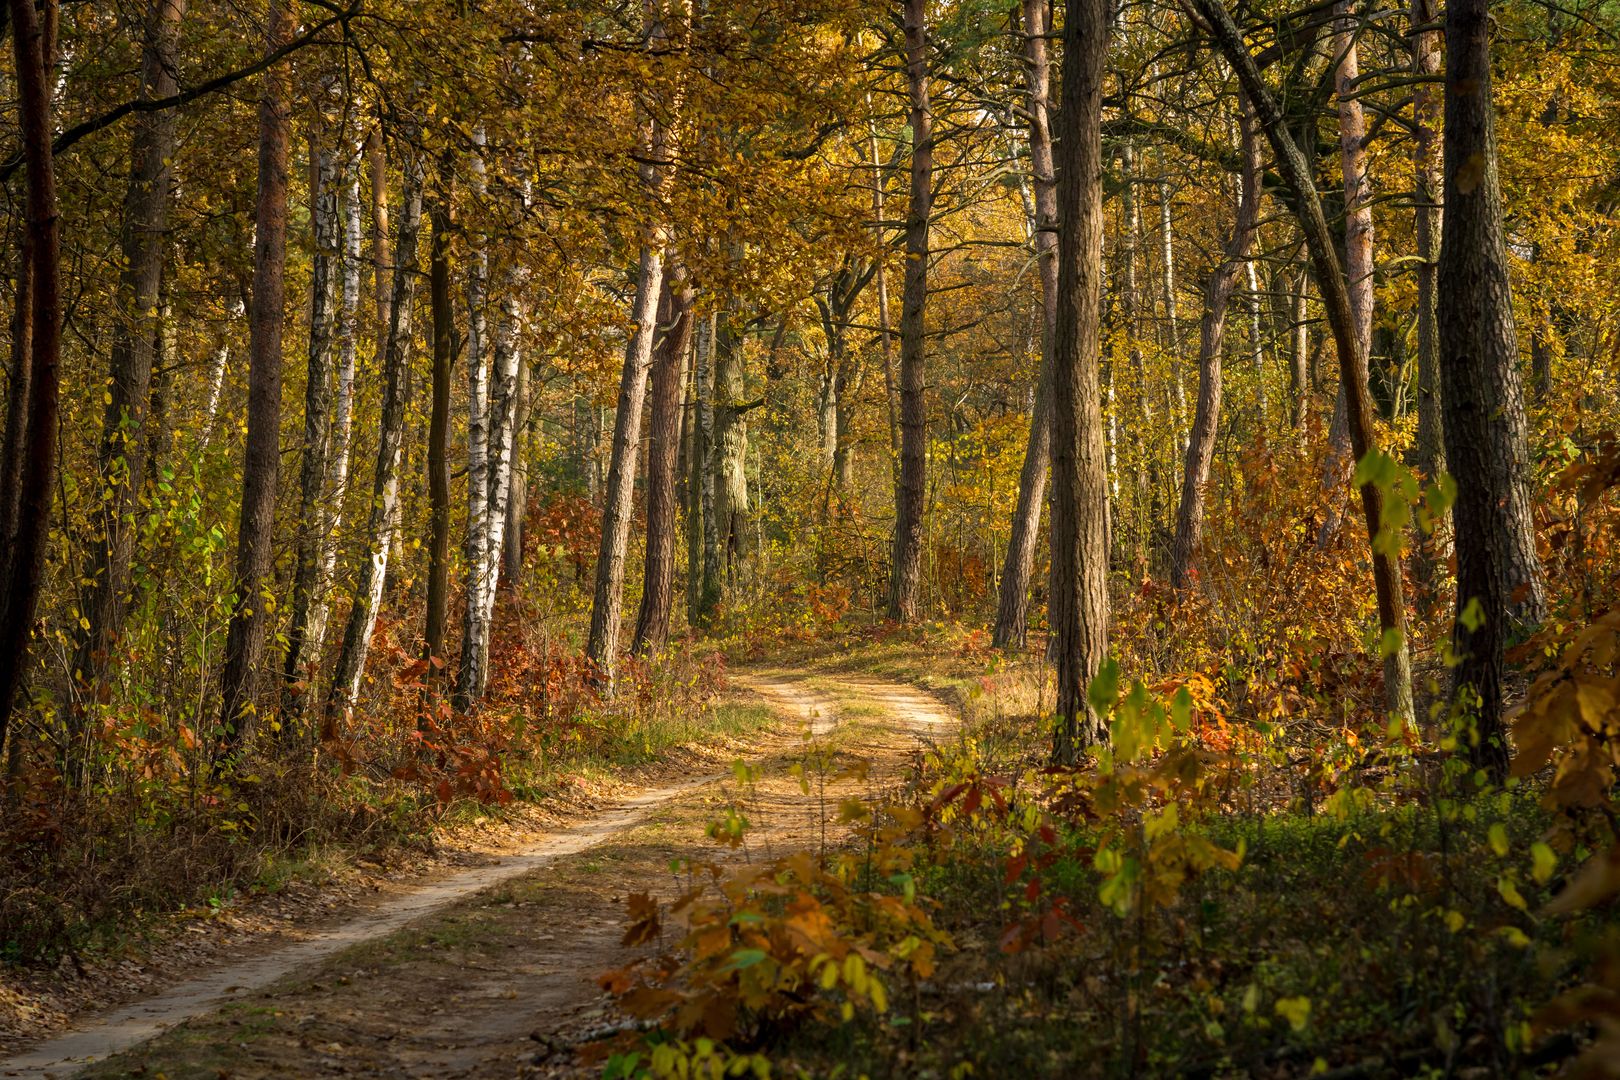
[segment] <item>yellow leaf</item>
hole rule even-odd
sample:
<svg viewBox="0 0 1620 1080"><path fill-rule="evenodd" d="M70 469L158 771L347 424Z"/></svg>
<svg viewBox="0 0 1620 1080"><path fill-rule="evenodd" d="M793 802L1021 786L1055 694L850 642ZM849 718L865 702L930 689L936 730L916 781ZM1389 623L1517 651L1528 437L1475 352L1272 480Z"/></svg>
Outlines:
<svg viewBox="0 0 1620 1080"><path fill-rule="evenodd" d="M1308 997L1297 996L1279 999L1275 1004L1275 1013L1287 1020L1293 1031L1300 1032L1308 1025L1311 1008L1311 1002Z"/></svg>

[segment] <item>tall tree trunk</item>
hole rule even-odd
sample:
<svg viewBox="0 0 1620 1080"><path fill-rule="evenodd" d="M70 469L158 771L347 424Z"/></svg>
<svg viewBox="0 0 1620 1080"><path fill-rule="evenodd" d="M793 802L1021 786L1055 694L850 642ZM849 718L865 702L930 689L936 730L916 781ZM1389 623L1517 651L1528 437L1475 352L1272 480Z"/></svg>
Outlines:
<svg viewBox="0 0 1620 1080"><path fill-rule="evenodd" d="M494 608L504 564L514 589L521 569L521 524L526 488L519 463L520 411L526 410L527 369L522 362L519 340L521 325L519 299L525 278L515 261L507 270L496 326L492 376L487 391L487 433L483 466L476 471L477 482L483 484L481 526L483 537L467 544L470 561L475 547L477 561L468 563L466 582L466 604L462 632L462 653L456 688L457 708L469 709L482 697L488 677L488 658ZM509 529L518 536L512 544L507 543ZM469 469L469 484L473 483L475 470Z"/></svg>
<svg viewBox="0 0 1620 1080"><path fill-rule="evenodd" d="M1123 212L1125 219L1122 246L1123 280L1120 297L1134 389L1134 422L1128 425L1132 460L1133 495L1132 504L1134 557L1133 570L1138 577L1145 577L1149 569L1149 544L1152 525L1150 498L1152 484L1143 429L1153 427L1153 417L1147 392L1145 363L1141 348L1142 334L1142 307L1138 276L1141 241L1141 215L1136 196L1136 159L1133 145L1127 140L1120 149Z"/></svg>
<svg viewBox="0 0 1620 1080"><path fill-rule="evenodd" d="M712 591L728 597L738 583L740 565L747 551L747 520L750 507L746 471L748 432L746 414L754 405L744 401L745 383L743 341L738 328L739 315L732 305L718 317L714 339L714 409L710 461L714 549L705 555L717 561L712 570L706 565Z"/></svg>
<svg viewBox="0 0 1620 1080"><path fill-rule="evenodd" d="M95 528L84 576L89 583L80 599L80 615L89 625L76 634L73 668L75 677L91 687L101 683L126 611L137 528L136 509L143 489L147 464L145 431L161 311L159 298L164 269L178 110L137 113L131 147L131 176L125 199L120 234L121 271L112 338L109 391L97 468L103 495L95 515ZM141 82L137 100L150 101L176 93L177 43L186 0L153 0L144 19Z"/></svg>
<svg viewBox="0 0 1620 1080"><path fill-rule="evenodd" d="M387 192L387 154L382 127L380 123L372 129L366 145L366 152L370 175L372 207L372 234L373 287L376 307L376 326L387 329L392 324L391 309L394 291L393 255L390 248L390 225Z"/></svg>
<svg viewBox="0 0 1620 1080"><path fill-rule="evenodd" d="M1308 296L1307 292L1308 274L1302 265L1295 274L1294 285L1290 287L1290 370L1291 422L1297 437L1303 442L1309 416L1309 398L1311 390L1310 357L1310 332L1308 320Z"/></svg>
<svg viewBox="0 0 1620 1080"><path fill-rule="evenodd" d="M675 489L684 367L692 336L694 290L677 260L672 260L659 318L660 332L655 350L651 375L650 431L646 475L646 541L643 589L634 637L634 650L639 654L650 654L662 648L668 641L674 574L674 544L677 525Z"/></svg>
<svg viewBox="0 0 1620 1080"><path fill-rule="evenodd" d="M1055 758L1072 763L1084 748L1104 738L1103 722L1088 701L1088 686L1107 656L1109 611L1108 574L1107 475L1099 382L1103 218L1101 138L1101 103L1106 74L1109 15L1107 0L1069 0L1064 31L1064 64L1056 136L1059 287L1053 353L1052 515L1050 619L1054 633L1057 664Z"/></svg>
<svg viewBox="0 0 1620 1080"><path fill-rule="evenodd" d="M610 685L616 665L622 615L622 592L642 419L657 320L657 307L663 276L663 234L659 232L642 243L632 321L635 327L627 345L620 386L603 511L592 616L587 652Z"/></svg>
<svg viewBox="0 0 1620 1080"><path fill-rule="evenodd" d="M308 354L298 527L292 604L283 675L287 687L282 705L289 718L301 712L305 694L292 688L299 686L310 655L310 617L318 595L325 591L320 576L322 565L322 543L327 523L326 490L331 423L335 285L342 258L335 167L331 148L311 145L314 162L311 204L314 239L311 280L312 307Z"/></svg>
<svg viewBox="0 0 1620 1080"><path fill-rule="evenodd" d="M1161 256L1163 268L1161 283L1166 316L1166 343L1169 348L1175 432L1175 445L1178 453L1184 453L1188 435L1187 402L1181 345L1172 224L1172 200L1169 182L1162 175L1157 185L1160 213ZM1159 160L1161 174L1165 170L1166 164L1161 153Z"/></svg>
<svg viewBox="0 0 1620 1080"><path fill-rule="evenodd" d="M255 722L254 684L260 670L266 628L273 605L268 592L273 585L273 538L278 478L288 191L289 73L284 66L267 70L259 110L258 188L255 223L255 253L250 330L248 417L232 611L225 648L220 720L223 745L233 748L251 739ZM280 0L271 0L266 26L266 52L280 48L293 26Z"/></svg>
<svg viewBox="0 0 1620 1080"><path fill-rule="evenodd" d="M0 746L27 673L34 618L43 576L55 478L59 396L60 314L59 228L52 142L52 104L46 57L49 53L33 0L9 0L26 185L28 244L31 265L28 418L17 485L17 513L0 613ZM54 1L46 0L46 23L54 17Z"/></svg>
<svg viewBox="0 0 1620 1080"><path fill-rule="evenodd" d="M339 355L335 404L332 420L322 523L320 531L318 583L308 622L305 666L316 662L325 643L330 611L329 590L334 579L338 549L337 539L343 522L352 454L353 410L358 342L357 321L360 290L362 229L358 161L351 161L344 205L344 240L338 320ZM301 700L312 698L307 690Z"/></svg>
<svg viewBox="0 0 1620 1080"><path fill-rule="evenodd" d="M1364 110L1356 91L1359 77L1358 21L1352 0L1336 0L1333 48L1338 61L1334 81L1339 120L1341 170L1344 178L1344 271L1355 332L1361 354L1370 357L1374 308L1373 217L1366 162L1367 134ZM1341 384L1337 393L1322 476L1322 488L1328 509L1318 536L1318 547L1326 547L1338 533L1342 523L1343 490L1350 480L1358 455L1353 453L1347 388Z"/></svg>
<svg viewBox="0 0 1620 1080"><path fill-rule="evenodd" d="M899 481L900 438L898 404L898 387L896 382L887 273L886 245L883 238L885 205L885 179L879 156L875 122L869 139L872 192L873 229L879 248L874 283L877 295L880 355L883 367L889 440L889 458L892 485L897 489Z"/></svg>
<svg viewBox="0 0 1620 1080"><path fill-rule="evenodd" d="M626 344L604 501L590 630L586 651L611 688L617 659L622 619L622 592L642 420L651 363L668 234L662 222L647 227L641 243L632 320L634 327ZM644 159L639 168L640 181L656 203L677 150L671 123L650 118L644 120ZM651 0L644 0L645 42L649 51L667 45L672 36L663 11ZM684 41L691 9L678 3L676 36ZM679 92L674 101L663 103L678 118L681 104Z"/></svg>
<svg viewBox="0 0 1620 1080"><path fill-rule="evenodd" d="M1417 261L1417 427L1413 459L1418 472L1428 481L1437 480L1446 469L1440 396L1437 267L1442 219L1442 163L1438 140L1443 108L1442 94L1427 81L1440 77L1442 34L1436 0L1411 0L1410 11L1413 74L1418 80L1413 89L1414 226ZM1449 519L1435 522L1436 543L1425 545L1420 537L1415 550L1416 576L1429 596L1439 593L1446 574L1443 558L1434 557L1449 543Z"/></svg>
<svg viewBox="0 0 1620 1080"><path fill-rule="evenodd" d="M506 493L506 523L502 533L502 567L499 581L504 581L508 590L514 591L518 588L523 568L524 534L529 493L528 478L528 448L533 417L529 365L522 360L517 350L515 336L510 354L515 386L511 448L509 452L510 466L504 489ZM518 323L517 305L514 298L507 313L509 325L516 327Z"/></svg>
<svg viewBox="0 0 1620 1080"><path fill-rule="evenodd" d="M427 682L428 687L442 686L449 593L450 471L448 448L454 326L450 278L449 245L450 218L447 192L441 187L430 215L432 229L429 277L432 346L431 399L427 454L430 521L428 552L429 561L424 633L424 656L430 661Z"/></svg>
<svg viewBox="0 0 1620 1080"><path fill-rule="evenodd" d="M1268 422L1269 404L1265 380L1265 356L1263 330L1263 314L1255 259L1251 257L1245 260L1245 271L1248 290L1248 306L1250 318L1249 344L1256 381L1256 400L1259 436L1265 437Z"/></svg>
<svg viewBox="0 0 1620 1080"><path fill-rule="evenodd" d="M9 581L9 565L19 524L19 505L31 406L32 338L32 243L30 230L24 220L18 245L8 373L7 411L3 445L0 449L0 581Z"/></svg>
<svg viewBox="0 0 1620 1080"><path fill-rule="evenodd" d="M1242 165L1239 195L1232 231L1224 247L1222 260L1211 274L1204 291L1204 309L1200 327L1199 386L1193 423L1184 462L1183 479L1172 547L1170 579L1177 590L1189 587L1200 555L1205 506L1205 497L1217 434L1222 395L1221 377L1225 319L1241 266L1253 266L1247 255L1256 235L1261 194L1260 176L1261 160L1260 145L1252 108L1245 97L1241 102L1240 128Z"/></svg>
<svg viewBox="0 0 1620 1080"><path fill-rule="evenodd" d="M1503 232L1491 86L1488 0L1448 0L1445 19L1446 53L1444 136L1445 208L1438 271L1439 364L1447 458L1456 481L1457 616L1452 643L1459 662L1453 673L1453 707L1476 716L1478 739L1467 748L1470 758L1499 777L1506 771L1508 751L1502 720L1503 647L1521 624L1540 620L1545 604L1534 541L1523 390L1517 363L1517 342Z"/></svg>
<svg viewBox="0 0 1620 1080"><path fill-rule="evenodd" d="M489 470L487 320L485 309L488 262L486 244L481 237L470 253L465 290L468 312L468 330L466 344L468 411L467 519L463 545L465 607L462 632L462 655L457 684L458 708L466 709L471 699L482 692L481 658L468 655L479 647L478 639L485 629L478 618L487 575L497 571L498 551L490 551L491 534L488 519ZM482 156L474 156L471 166L474 197L481 200L486 194L485 168ZM481 147L485 141L481 128L474 133L475 143Z"/></svg>
<svg viewBox="0 0 1620 1080"><path fill-rule="evenodd" d="M1309 164L1290 134L1285 116L1260 73L1240 31L1221 0L1192 0L1195 11L1210 25L1216 44L1234 69L1275 154L1282 177L1292 193L1300 226L1305 236L1336 345L1341 383L1346 389L1352 449L1357 461L1376 449L1367 376L1368 355L1358 331L1350 294ZM1361 486L1363 510L1370 544L1382 639L1384 691L1388 712L1407 720L1413 717L1410 668L1402 581L1397 557L1381 549L1378 541L1383 519L1383 494L1371 481Z"/></svg>
<svg viewBox="0 0 1620 1080"><path fill-rule="evenodd" d="M417 250L422 208L421 167L414 154L406 158L402 196L403 212L399 224L386 331L378 337L379 365L385 381L379 423L379 439L367 527L367 542L358 566L351 605L326 702L322 737L337 737L337 722L357 697L384 588L397 513L400 465L409 391L409 352L417 273ZM386 175L382 169L374 170L374 183Z"/></svg>
<svg viewBox="0 0 1620 1080"><path fill-rule="evenodd" d="M926 480L925 329L932 181L933 142L926 26L927 0L904 0L904 28L912 142L910 194L905 240L906 259L900 331L899 395L901 440L889 606L889 617L902 622L914 621L918 614L922 569L923 520Z"/></svg>
<svg viewBox="0 0 1620 1080"><path fill-rule="evenodd" d="M693 395L694 426L689 485L693 507L687 522L688 556L688 581L687 600L689 625L700 628L708 625L719 599L719 563L715 509L714 473L711 464L715 451L714 426L714 358L717 316L712 312L699 322L695 333Z"/></svg>

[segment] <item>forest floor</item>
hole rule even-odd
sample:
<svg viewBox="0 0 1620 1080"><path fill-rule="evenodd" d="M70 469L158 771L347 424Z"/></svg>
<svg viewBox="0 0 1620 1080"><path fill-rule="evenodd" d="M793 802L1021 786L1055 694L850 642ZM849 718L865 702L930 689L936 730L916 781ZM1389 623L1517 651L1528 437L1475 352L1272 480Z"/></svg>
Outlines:
<svg viewBox="0 0 1620 1080"><path fill-rule="evenodd" d="M732 694L766 700L779 721L751 741L733 771L666 779L623 794L616 807L554 832L485 852L472 866L441 873L432 882L393 886L365 903L236 947L224 942L194 977L114 1009L76 1019L71 1030L0 1061L0 1077L92 1076L243 1077L342 1075L477 1077L594 1075L599 1069L581 1061L575 1049L625 1023L595 981L637 954L621 945L628 895L677 891L687 862L740 862L839 842L838 802L900 784L924 743L955 731L955 716L937 699L912 687L862 675L755 668L734 678ZM742 845L731 849L710 838L710 825L730 812L749 819Z"/></svg>

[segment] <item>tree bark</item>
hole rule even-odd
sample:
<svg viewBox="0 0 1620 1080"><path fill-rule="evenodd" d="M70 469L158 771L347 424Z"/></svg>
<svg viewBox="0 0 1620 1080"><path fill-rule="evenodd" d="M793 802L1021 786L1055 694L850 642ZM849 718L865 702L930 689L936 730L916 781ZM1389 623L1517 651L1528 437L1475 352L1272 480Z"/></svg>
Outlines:
<svg viewBox="0 0 1620 1080"><path fill-rule="evenodd" d="M442 684L449 595L450 469L448 450L454 326L450 281L449 232L451 227L447 192L441 187L430 215L432 229L429 276L432 345L431 396L427 457L430 516L427 591L424 633L424 656L429 662L426 683L432 689Z"/></svg>
<svg viewBox="0 0 1620 1080"><path fill-rule="evenodd" d="M1477 738L1466 747L1469 758L1499 778L1506 772L1508 749L1502 718L1503 648L1516 629L1543 616L1545 603L1534 541L1524 405L1503 229L1492 104L1488 0L1448 0L1445 17L1446 67L1444 131L1444 219L1438 270L1438 354L1447 460L1458 485L1454 511L1457 566L1457 613L1452 646L1460 661L1453 672L1452 708L1475 717Z"/></svg>
<svg viewBox="0 0 1620 1080"><path fill-rule="evenodd" d="M642 420L664 271L664 252L669 238L664 224L656 221L645 229L641 244L632 317L633 328L626 344L604 502L591 622L586 651L610 689L613 685L622 619L622 591ZM674 130L666 122L650 118L645 119L644 158L639 168L640 181L656 202L675 156ZM649 0L644 0L645 40L649 51L668 44L671 35L663 13ZM678 92L674 101L663 103L678 118L681 103ZM687 8L677 35L684 39L690 12Z"/></svg>
<svg viewBox="0 0 1620 1080"><path fill-rule="evenodd" d="M1341 170L1344 178L1344 268L1354 329L1361 354L1370 357L1374 311L1373 217L1366 165L1367 134L1364 110L1356 91L1359 74L1358 21L1351 0L1336 0L1333 48L1338 59L1334 81L1339 120ZM1318 546L1324 548L1337 536L1342 523L1343 490L1351 478L1358 454L1353 453L1347 390L1341 383L1336 397L1322 477L1322 489L1328 509L1318 536Z"/></svg>
<svg viewBox="0 0 1620 1080"><path fill-rule="evenodd" d="M334 579L338 549L337 539L343 522L352 454L352 425L358 340L357 323L360 288L362 231L358 161L351 161L344 210L344 240L338 321L339 354L335 405L331 425L331 439L320 541L320 567L306 635L308 664L318 662L320 652L325 643L330 613L329 590ZM311 699L307 690L301 700Z"/></svg>
<svg viewBox="0 0 1620 1080"><path fill-rule="evenodd" d="M926 0L904 0L904 28L912 142L910 194L905 240L906 259L900 330L899 392L901 444L888 616L907 623L917 618L921 586L923 523L926 478L925 329L932 181L933 142L927 46Z"/></svg>
<svg viewBox="0 0 1620 1080"><path fill-rule="evenodd" d="M288 193L289 73L284 66L267 70L259 110L258 186L255 223L255 259L250 326L248 418L232 612L226 640L220 719L223 745L232 749L251 739L255 723L254 684L261 667L265 632L272 606L274 521L278 479ZM266 52L280 48L293 27L281 0L271 0L266 27Z"/></svg>
<svg viewBox="0 0 1620 1080"><path fill-rule="evenodd" d="M31 406L32 342L32 243L30 230L24 220L18 246L8 374L7 412L3 446L0 450L0 581L9 581L9 565L18 530L22 477L27 456L27 440Z"/></svg>
<svg viewBox="0 0 1620 1080"><path fill-rule="evenodd" d="M508 590L515 591L520 581L523 566L524 536L529 489L528 482L528 451L532 413L529 366L517 354L515 336L510 360L514 373L514 416L511 442L509 475L505 484L507 521L502 533L502 552L503 566L499 580L503 580ZM511 325L517 326L518 311L514 300L508 313Z"/></svg>
<svg viewBox="0 0 1620 1080"><path fill-rule="evenodd" d="M1052 514L1050 619L1056 641L1057 681L1055 759L1070 764L1085 748L1104 738L1103 722L1088 701L1088 687L1107 655L1109 610L1108 575L1107 476L1099 381L1103 216L1102 198L1101 103L1106 74L1109 15L1107 0L1069 0L1064 31L1064 66L1056 131L1059 283L1053 354Z"/></svg>
<svg viewBox="0 0 1620 1080"><path fill-rule="evenodd" d="M1300 266L1294 277L1295 284L1290 288L1290 367L1291 423L1302 446L1309 418L1309 401L1311 386L1310 330L1308 320L1308 275L1304 267Z"/></svg>
<svg viewBox="0 0 1620 1080"><path fill-rule="evenodd" d="M337 723L357 697L384 588L397 513L400 463L409 392L409 352L417 273L417 249L422 209L421 168L414 155L406 159L403 204L393 268L391 296L386 306L390 319L378 340L379 364L385 381L379 423L379 439L367 527L367 544L361 555L350 608L325 707L322 738L337 737ZM374 163L374 184L386 175ZM374 213L378 200L374 191Z"/></svg>
<svg viewBox="0 0 1620 1080"><path fill-rule="evenodd" d="M684 368L692 337L694 291L678 260L673 260L665 285L651 375L650 431L646 477L646 542L643 589L634 637L633 651L645 655L663 648L668 640L674 576L675 533L677 526L675 490Z"/></svg>
<svg viewBox="0 0 1620 1080"><path fill-rule="evenodd" d="M171 109L137 114L131 145L131 173L120 231L121 270L112 339L109 390L98 463L101 490L84 578L89 583L80 599L80 617L90 625L76 634L73 667L75 679L92 688L102 680L127 608L137 526L136 511L147 471L146 434L153 368L161 318L160 293L164 271L178 112ZM144 17L140 101L159 99L176 93L177 43L186 0L153 0Z"/></svg>
<svg viewBox="0 0 1620 1080"><path fill-rule="evenodd" d="M713 547L706 550L705 572L711 583L710 588L722 598L730 595L738 583L740 566L747 553L747 522L750 505L746 472L748 433L746 413L754 405L744 401L745 383L743 341L738 329L739 315L732 305L717 318L714 345L713 423L710 462L712 501Z"/></svg>
<svg viewBox="0 0 1620 1080"><path fill-rule="evenodd" d="M711 461L714 454L714 391L713 362L717 316L712 313L700 320L695 332L693 394L694 423L689 488L694 509L689 513L687 523L688 555L688 623L698 628L707 626L719 601L719 563L715 514L715 484Z"/></svg>
<svg viewBox="0 0 1620 1080"><path fill-rule="evenodd" d="M317 596L324 592L320 574L322 567L322 544L327 521L325 492L331 434L332 380L336 275L342 259L335 167L331 148L312 144L311 153L315 160L311 201L314 241L311 277L312 309L308 353L298 527L291 613L283 675L286 686L282 708L289 718L301 712L305 695L299 688L310 653L309 622Z"/></svg>
<svg viewBox="0 0 1620 1080"><path fill-rule="evenodd" d="M60 312L59 225L52 141L52 108L45 38L32 0L10 0L19 118L25 167L28 241L31 262L28 418L17 482L17 513L0 613L0 746L27 673L34 618L43 576L55 481L59 398ZM46 1L47 23L54 15L54 2Z"/></svg>
<svg viewBox="0 0 1620 1080"><path fill-rule="evenodd" d="M1173 586L1178 590L1190 587L1201 549L1206 490L1217 436L1222 395L1222 361L1226 315L1241 267L1254 265L1247 257L1257 230L1260 199L1261 148L1252 109L1245 97L1241 103L1240 129L1242 165L1239 195L1232 231L1224 247L1222 260L1211 274L1204 291L1204 308L1200 328L1199 385L1192 428L1184 461L1183 478L1172 547L1170 577Z"/></svg>
<svg viewBox="0 0 1620 1080"><path fill-rule="evenodd" d="M1286 118L1266 83L1238 28L1221 0L1191 0L1194 9L1210 27L1215 41L1238 76L1277 159L1279 171L1293 195L1297 215L1309 249L1338 354L1341 385L1345 387L1352 449L1357 461L1376 449L1367 376L1368 355L1359 333L1351 298L1309 165L1288 129ZM1382 639L1384 690L1388 712L1410 721L1413 715L1403 587L1397 556L1376 549L1383 518L1383 493L1371 482L1361 485L1362 505L1370 544Z"/></svg>
<svg viewBox="0 0 1620 1080"><path fill-rule="evenodd" d="M1443 99L1430 84L1420 81L1413 88L1413 151L1416 255L1417 259L1417 340L1418 358L1416 466L1427 480L1436 480L1445 469L1438 367L1439 342L1437 316L1437 262L1442 220L1442 164L1436 137L1443 120ZM1421 80L1437 78L1441 71L1441 32L1436 0L1411 0L1410 13L1414 76Z"/></svg>
<svg viewBox="0 0 1620 1080"><path fill-rule="evenodd" d="M622 592L642 419L657 320L657 305L663 277L663 240L661 234L642 243L632 321L635 327L627 345L621 379L603 511L592 616L586 653L600 669L604 680L611 686L617 657L622 616Z"/></svg>

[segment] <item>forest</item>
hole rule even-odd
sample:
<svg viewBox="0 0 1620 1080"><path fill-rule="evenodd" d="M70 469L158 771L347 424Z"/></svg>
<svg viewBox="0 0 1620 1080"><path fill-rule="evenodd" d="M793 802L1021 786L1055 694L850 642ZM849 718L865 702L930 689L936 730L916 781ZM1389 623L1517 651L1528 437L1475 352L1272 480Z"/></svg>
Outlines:
<svg viewBox="0 0 1620 1080"><path fill-rule="evenodd" d="M484 0L480 0L6 0L0 8L0 406L0 1075L576 1077L1620 1077L1620 6L1612 0Z"/></svg>

